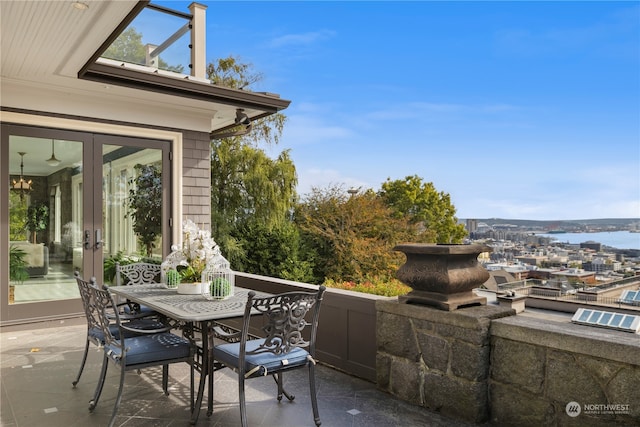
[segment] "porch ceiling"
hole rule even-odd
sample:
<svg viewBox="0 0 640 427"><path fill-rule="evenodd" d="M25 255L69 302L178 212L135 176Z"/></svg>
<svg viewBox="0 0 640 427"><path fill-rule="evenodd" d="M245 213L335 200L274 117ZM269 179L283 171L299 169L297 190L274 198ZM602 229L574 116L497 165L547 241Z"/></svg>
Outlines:
<svg viewBox="0 0 640 427"><path fill-rule="evenodd" d="M211 92L211 85L195 82L181 83L187 90L162 90L162 82L154 88L147 84L136 85L130 74L127 81L103 80L94 76L91 81L78 78L78 72L139 2L135 0L104 1L100 0L81 0L89 7L83 10L75 8L73 1L49 1L1 0L0 5L0 85L2 107L98 117L105 119L122 120L150 124L167 124L166 115L176 118L172 126L207 131L223 129L234 123L236 107L246 106L245 112L253 119L287 107L288 102L274 97L246 92L242 96L251 96L256 103L249 105L237 101L233 89L217 88L226 96L193 96L203 86ZM82 110L79 100L97 108L87 113L86 105ZM120 110L112 108L114 116L108 116L107 106L120 105ZM141 117L132 116L130 111L145 111ZM154 123L153 112L160 123ZM260 100L264 100L265 108L261 108ZM269 106L275 102L277 107Z"/></svg>

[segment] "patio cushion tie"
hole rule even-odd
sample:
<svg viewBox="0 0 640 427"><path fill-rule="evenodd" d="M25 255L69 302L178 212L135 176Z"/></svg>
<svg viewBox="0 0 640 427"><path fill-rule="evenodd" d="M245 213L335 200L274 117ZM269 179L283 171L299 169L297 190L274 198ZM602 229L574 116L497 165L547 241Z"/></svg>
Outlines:
<svg viewBox="0 0 640 427"><path fill-rule="evenodd" d="M249 371L245 373L245 378L249 378L252 374L262 369L264 373L263 372L262 376L267 376L268 372L264 365L258 365Z"/></svg>

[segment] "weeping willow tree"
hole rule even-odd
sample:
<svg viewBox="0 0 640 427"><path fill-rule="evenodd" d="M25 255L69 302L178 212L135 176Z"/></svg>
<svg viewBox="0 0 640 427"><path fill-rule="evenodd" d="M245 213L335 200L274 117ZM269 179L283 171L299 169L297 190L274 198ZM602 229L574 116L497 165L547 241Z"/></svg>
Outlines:
<svg viewBox="0 0 640 427"><path fill-rule="evenodd" d="M286 119L283 114L277 113L253 122L251 132L245 135L211 140L211 165L212 234L235 269L258 273L247 269L252 265L267 265L270 249L264 246L264 251L255 251L256 247L265 243L257 241L255 230L260 229L262 234L279 235L278 239L264 239L272 241L280 241L280 248L285 246L280 238L292 239L291 245L296 245L296 234L290 231L290 215L297 199L297 174L287 149L274 158L269 157L261 146L278 144ZM250 64L244 64L235 58L229 57L208 65L208 76L215 84L246 90L262 79L262 75L253 71ZM298 262L290 257L284 257L283 263L289 263L289 268L274 265L271 271L259 273L282 277L282 271L300 271L298 267L292 268L290 264ZM278 248L271 248L273 253ZM296 279L289 274L289 279Z"/></svg>

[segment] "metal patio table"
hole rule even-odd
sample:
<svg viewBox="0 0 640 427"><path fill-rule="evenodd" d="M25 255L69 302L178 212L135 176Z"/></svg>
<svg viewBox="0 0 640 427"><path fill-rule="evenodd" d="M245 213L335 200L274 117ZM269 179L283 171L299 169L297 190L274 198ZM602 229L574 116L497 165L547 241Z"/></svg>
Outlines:
<svg viewBox="0 0 640 427"><path fill-rule="evenodd" d="M183 335L195 343L195 335L199 330L202 335L202 357L201 366L196 365L201 375L196 403L192 416L191 424L196 424L203 398L206 379L209 377L208 397L208 417L213 413L213 379L214 365L211 361L214 336L213 328L220 320L243 317L249 289L235 287L234 295L223 300L208 300L199 294L191 295L178 294L176 289L170 289L162 284L148 284L144 285L133 285L113 287L108 288L114 294L137 304L144 305L175 321L175 326L183 329ZM259 296L267 296L271 294L254 291Z"/></svg>

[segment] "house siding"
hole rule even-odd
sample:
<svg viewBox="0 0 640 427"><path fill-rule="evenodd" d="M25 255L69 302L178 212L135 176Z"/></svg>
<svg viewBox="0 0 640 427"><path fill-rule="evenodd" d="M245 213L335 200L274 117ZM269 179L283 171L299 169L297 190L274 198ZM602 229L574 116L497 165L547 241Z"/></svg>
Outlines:
<svg viewBox="0 0 640 427"><path fill-rule="evenodd" d="M210 190L211 186L210 161L210 141L209 136L206 132L183 131L183 177L182 192L183 218L192 220L202 228L206 229L210 229L211 221L211 199Z"/></svg>

